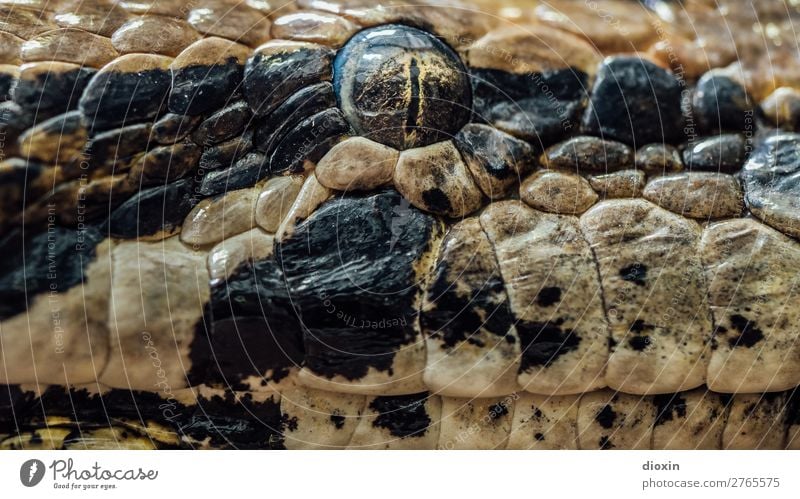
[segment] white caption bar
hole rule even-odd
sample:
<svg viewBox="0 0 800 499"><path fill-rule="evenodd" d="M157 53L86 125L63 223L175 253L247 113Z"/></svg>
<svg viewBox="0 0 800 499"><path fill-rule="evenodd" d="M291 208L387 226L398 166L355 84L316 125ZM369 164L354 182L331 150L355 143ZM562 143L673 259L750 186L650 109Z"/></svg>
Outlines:
<svg viewBox="0 0 800 499"><path fill-rule="evenodd" d="M297 497L354 498L367 496L383 499L441 495L445 497L500 497L513 492L528 497L571 497L584 493L602 497L680 497L769 498L800 497L800 453L789 451L687 451L663 452L641 451L434 452L370 451L347 452L165 451L64 451L48 452L0 451L0 497L28 498L93 496L121 498L168 497L172 494L200 493L204 498L219 497Z"/></svg>

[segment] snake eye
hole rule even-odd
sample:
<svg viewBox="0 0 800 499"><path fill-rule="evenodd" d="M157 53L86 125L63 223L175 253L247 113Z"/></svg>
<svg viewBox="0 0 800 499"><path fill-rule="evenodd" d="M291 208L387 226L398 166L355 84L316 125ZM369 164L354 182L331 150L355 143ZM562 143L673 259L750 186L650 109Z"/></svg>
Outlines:
<svg viewBox="0 0 800 499"><path fill-rule="evenodd" d="M455 52L431 34L411 27L399 25L385 25L361 31L349 40L335 57L333 82L340 108L356 132L373 140L402 150L431 144L451 137L469 120L471 105L471 94L468 74Z"/></svg>

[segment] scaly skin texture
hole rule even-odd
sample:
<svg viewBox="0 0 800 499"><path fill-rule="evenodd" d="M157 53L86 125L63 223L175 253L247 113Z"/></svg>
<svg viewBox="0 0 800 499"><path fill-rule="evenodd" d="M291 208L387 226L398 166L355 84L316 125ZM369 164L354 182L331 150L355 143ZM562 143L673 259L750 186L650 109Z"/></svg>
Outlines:
<svg viewBox="0 0 800 499"><path fill-rule="evenodd" d="M631 2L383 2L305 0L282 6L260 1L56 2L0 0L0 268L0 448L655 448L799 448L800 323L796 269L800 263L798 194L800 89L792 26L797 14L780 3L653 2L650 8Z"/></svg>

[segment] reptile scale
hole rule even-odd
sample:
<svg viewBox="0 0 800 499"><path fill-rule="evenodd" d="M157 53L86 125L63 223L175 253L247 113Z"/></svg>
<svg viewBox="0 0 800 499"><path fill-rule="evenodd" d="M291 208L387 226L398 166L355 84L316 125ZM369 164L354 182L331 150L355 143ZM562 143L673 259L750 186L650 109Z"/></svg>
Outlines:
<svg viewBox="0 0 800 499"><path fill-rule="evenodd" d="M0 448L740 449L800 447L800 227L800 59L793 22L800 17L796 2L713 0L482 1L232 0L0 0Z"/></svg>

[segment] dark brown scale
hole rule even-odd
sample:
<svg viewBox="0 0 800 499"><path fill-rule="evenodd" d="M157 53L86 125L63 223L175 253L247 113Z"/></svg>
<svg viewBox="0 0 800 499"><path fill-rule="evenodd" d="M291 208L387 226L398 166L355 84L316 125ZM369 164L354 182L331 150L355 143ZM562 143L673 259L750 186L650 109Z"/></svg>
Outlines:
<svg viewBox="0 0 800 499"><path fill-rule="evenodd" d="M281 103L292 95L308 86L331 80L331 63L333 54L330 49L320 46L311 48L290 46L284 49L276 48L263 52L257 51L248 59L244 74L244 95L256 117L269 116Z"/></svg>
<svg viewBox="0 0 800 499"><path fill-rule="evenodd" d="M147 122L109 130L98 133L89 139L83 153L92 170L102 170L110 174L117 173L122 173L128 170L132 164L134 158L146 150L150 142L152 125Z"/></svg>
<svg viewBox="0 0 800 499"><path fill-rule="evenodd" d="M592 90L589 104L584 113L582 126L585 132L608 139L617 140L636 147L651 143L679 143L683 137L684 117L682 113L682 82L671 73L644 59L632 56L618 56L606 59L600 66Z"/></svg>
<svg viewBox="0 0 800 499"><path fill-rule="evenodd" d="M736 172L740 170L746 158L746 150L747 142L742 134L722 134L717 136L699 140L694 143L690 143L683 153L683 159L687 169L692 170L701 170L721 172Z"/></svg>
<svg viewBox="0 0 800 499"><path fill-rule="evenodd" d="M250 110L246 102L240 101L229 105L213 114L200 124L192 135L192 139L196 144L207 145L219 143L238 135L244 130L245 126L249 123L251 116Z"/></svg>
<svg viewBox="0 0 800 499"><path fill-rule="evenodd" d="M14 101L28 114L40 121L70 111L76 107L85 89L98 70L69 63L33 63L20 77L12 91ZM126 92L133 90L129 87L120 90ZM124 98L130 99L129 93Z"/></svg>
<svg viewBox="0 0 800 499"><path fill-rule="evenodd" d="M197 165L201 155L201 147L187 140L171 145L153 147L136 162L129 173L131 180L134 184L144 186L162 184L186 177Z"/></svg>
<svg viewBox="0 0 800 499"><path fill-rule="evenodd" d="M470 76L473 99L473 121L485 122L519 138L530 142L540 150L564 138L577 128L587 95L588 75L575 67L541 73L517 74L495 69L472 69ZM552 96L543 89L553 90Z"/></svg>
<svg viewBox="0 0 800 499"><path fill-rule="evenodd" d="M253 135L252 131L246 131L242 135L209 147L205 147L199 161L199 168L204 173L211 170L231 167L238 159L243 157L253 149Z"/></svg>
<svg viewBox="0 0 800 499"><path fill-rule="evenodd" d="M123 203L112 212L107 224L108 234L114 237L125 238L143 238L149 236L155 236L161 238L178 231L184 219L199 200L194 194L193 181L189 178L142 190Z"/></svg>
<svg viewBox="0 0 800 499"><path fill-rule="evenodd" d="M131 54L117 59L98 73L87 86L80 98L79 107L93 133L150 120L162 112L170 86L170 75L165 66L169 59L163 57L138 54Z"/></svg>
<svg viewBox="0 0 800 499"><path fill-rule="evenodd" d="M152 125L152 132L151 139L158 144L167 145L175 143L187 137L196 127L201 120L201 117L182 115L171 113L166 113Z"/></svg>
<svg viewBox="0 0 800 499"><path fill-rule="evenodd" d="M289 97L273 111L255 125L254 142L255 148L269 156L285 136L300 122L312 116L335 106L336 102L332 85L328 82L323 82L305 87Z"/></svg>
<svg viewBox="0 0 800 499"><path fill-rule="evenodd" d="M308 163L316 164L332 146L350 133L350 126L339 109L332 108L316 114L302 121L293 129L287 133L276 147L270 158L269 164L270 172L274 174L291 174L302 173L308 169Z"/></svg>
<svg viewBox="0 0 800 499"><path fill-rule="evenodd" d="M549 168L559 168L580 173L599 172L603 173L632 167L634 163L634 154L630 147L619 142L587 136L579 136L554 145L545 150L540 161L545 166Z"/></svg>

